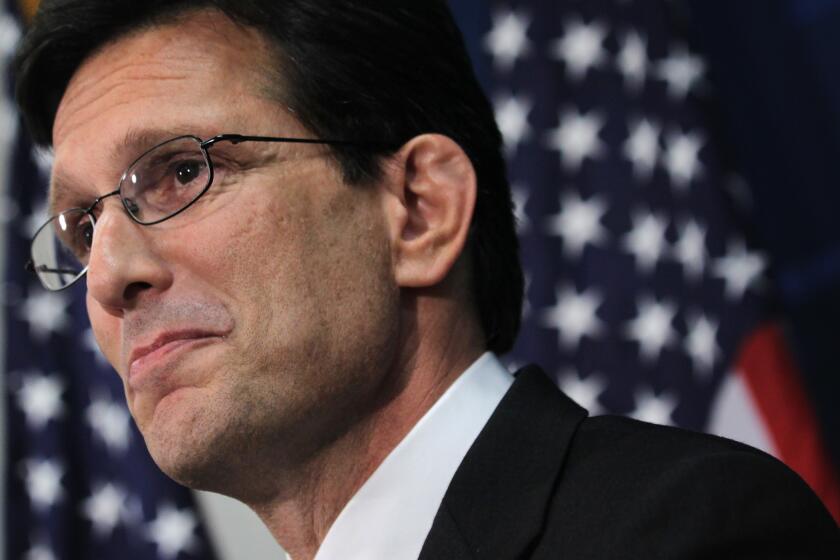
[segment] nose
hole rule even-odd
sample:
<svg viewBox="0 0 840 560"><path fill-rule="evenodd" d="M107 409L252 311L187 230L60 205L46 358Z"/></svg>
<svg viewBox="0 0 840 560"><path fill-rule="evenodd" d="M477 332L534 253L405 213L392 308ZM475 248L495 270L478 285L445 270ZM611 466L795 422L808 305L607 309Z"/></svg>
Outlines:
<svg viewBox="0 0 840 560"><path fill-rule="evenodd" d="M139 225L130 218L115 198L107 202L103 201L103 210L94 228L94 235L89 258L87 276L88 295L109 311L119 313L136 306L139 300L167 289L172 284L172 274L166 263L156 251L152 237L154 232L146 226Z"/></svg>

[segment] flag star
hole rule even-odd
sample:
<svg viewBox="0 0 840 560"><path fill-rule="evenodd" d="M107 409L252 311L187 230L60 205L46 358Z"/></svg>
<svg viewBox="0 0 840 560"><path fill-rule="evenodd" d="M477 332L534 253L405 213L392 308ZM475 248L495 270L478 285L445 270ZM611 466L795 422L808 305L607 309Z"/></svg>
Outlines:
<svg viewBox="0 0 840 560"><path fill-rule="evenodd" d="M524 296L523 301L522 313L521 317L523 322L527 320L530 316L533 308L531 304L529 296L532 280L532 274L528 271L523 271L523 282L524 280L523 292Z"/></svg>
<svg viewBox="0 0 840 560"><path fill-rule="evenodd" d="M649 363L658 360L664 348L673 344L676 339L676 333L673 327L673 321L677 313L676 306L668 302L658 302L648 298L642 298L638 303L639 313L626 327L626 336L639 344L641 358Z"/></svg>
<svg viewBox="0 0 840 560"><path fill-rule="evenodd" d="M604 43L607 33L606 27L598 22L586 24L579 20L571 20L566 22L563 37L555 41L552 46L552 53L555 58L565 63L567 71L572 78L578 80L582 79L590 69L601 66L605 60L606 54Z"/></svg>
<svg viewBox="0 0 840 560"><path fill-rule="evenodd" d="M24 300L19 309L20 317L29 324L31 335L39 341L43 341L50 335L61 331L68 327L70 318L67 313L67 303L64 297L55 292L43 291L39 289Z"/></svg>
<svg viewBox="0 0 840 560"><path fill-rule="evenodd" d="M86 419L89 425L93 429L94 433L107 447L112 453L123 452L128 448L130 440L130 415L123 404L113 401L109 397L100 397L94 398L86 411Z"/></svg>
<svg viewBox="0 0 840 560"><path fill-rule="evenodd" d="M37 232L46 222L49 219L47 201L42 200L36 204L32 212L22 223L24 237L28 238L32 238Z"/></svg>
<svg viewBox="0 0 840 560"><path fill-rule="evenodd" d="M667 247L667 242L665 237L668 224L665 218L650 212L637 212L633 217L633 229L623 238L623 245L635 259L637 267L644 273L650 273L662 257Z"/></svg>
<svg viewBox="0 0 840 560"><path fill-rule="evenodd" d="M562 391L573 400L588 411L590 415L594 416L603 412L603 408L599 402L599 398L606 388L607 384L605 380L600 374L594 373L583 379L574 371L570 370L558 376L558 384Z"/></svg>
<svg viewBox="0 0 840 560"><path fill-rule="evenodd" d="M4 193L0 193L0 225L5 225L16 219L19 213L19 208L15 200L14 200Z"/></svg>
<svg viewBox="0 0 840 560"><path fill-rule="evenodd" d="M56 557L50 547L42 543L33 545L33 547L29 549L24 557L24 560L56 560Z"/></svg>
<svg viewBox="0 0 840 560"><path fill-rule="evenodd" d="M109 537L122 519L127 497L126 492L114 484L101 485L82 503L82 511L86 518L92 523L95 534L100 538Z"/></svg>
<svg viewBox="0 0 840 560"><path fill-rule="evenodd" d="M636 407L630 416L638 420L663 425L674 425L672 415L676 408L678 403L676 398L665 393L658 396L649 390L643 390L636 393Z"/></svg>
<svg viewBox="0 0 840 560"><path fill-rule="evenodd" d="M701 314L688 318L689 332L685 342L685 348L693 363L695 371L706 376L711 374L716 361L720 356L720 349L716 340L719 327L718 323Z"/></svg>
<svg viewBox="0 0 840 560"><path fill-rule="evenodd" d="M14 103L10 100L4 97L0 97L0 130L0 137L5 145L4 149L9 150L11 145L15 140L18 129L18 115Z"/></svg>
<svg viewBox="0 0 840 560"><path fill-rule="evenodd" d="M664 165L674 185L683 189L689 185L693 180L702 174L702 164L700 160L700 153L705 143L703 137L698 133L686 133L672 132L667 135L664 159Z"/></svg>
<svg viewBox="0 0 840 560"><path fill-rule="evenodd" d="M585 201L575 193L571 193L564 196L561 202L561 208L559 213L551 217L548 226L549 233L560 236L562 240L566 254L571 257L579 257L586 245L597 245L603 243L607 237L607 229L603 226L602 221L607 211L607 205L599 196L594 196Z"/></svg>
<svg viewBox="0 0 840 560"><path fill-rule="evenodd" d="M63 489L60 481L64 474L64 469L58 462L50 460L27 460L24 465L24 471L25 483L30 500L36 509L41 511L49 509L63 497Z"/></svg>
<svg viewBox="0 0 840 560"><path fill-rule="evenodd" d="M165 559L173 559L181 553L193 549L197 544L197 540L193 534L198 524L195 516L190 509L178 510L170 505L165 505L158 509L157 518L146 526L146 537L156 545L161 556Z"/></svg>
<svg viewBox="0 0 840 560"><path fill-rule="evenodd" d="M634 173L637 178L649 178L652 174L658 160L660 151L659 146L659 138L661 130L658 124L648 119L639 119L632 125L630 135L624 145L624 155L633 165Z"/></svg>
<svg viewBox="0 0 840 560"><path fill-rule="evenodd" d="M560 115L560 122L557 128L550 130L547 137L547 144L549 148L559 151L565 168L570 171L578 171L586 158L596 159L602 156L606 150L606 146L599 136L605 122L604 117L594 111L587 114L571 110L567 110Z"/></svg>
<svg viewBox="0 0 840 560"><path fill-rule="evenodd" d="M31 154L32 160L36 165L42 177L49 178L54 161L54 153L53 149L40 146L35 146L32 150Z"/></svg>
<svg viewBox="0 0 840 560"><path fill-rule="evenodd" d="M0 54L2 54L3 58L7 58L13 55L15 51L21 36L21 30L19 25L11 15L5 13L0 16Z"/></svg>
<svg viewBox="0 0 840 560"><path fill-rule="evenodd" d="M767 267L766 258L762 254L749 251L741 240L730 244L726 255L715 260L712 267L714 277L723 279L725 286L725 295L732 300L738 300L744 297L746 291L760 280Z"/></svg>
<svg viewBox="0 0 840 560"><path fill-rule="evenodd" d="M520 234L527 232L530 228L530 220L525 209L530 195L530 190L526 187L519 184L514 184L511 188L511 194L515 212L517 232Z"/></svg>
<svg viewBox="0 0 840 560"><path fill-rule="evenodd" d="M667 84L669 95L676 99L684 98L703 77L705 73L705 64L702 59L692 54L683 46L679 46L672 49L667 58L658 63L656 69L656 75Z"/></svg>
<svg viewBox="0 0 840 560"><path fill-rule="evenodd" d="M528 117L532 109L532 103L528 98L513 96L508 96L497 100L495 107L495 117L504 140L505 149L508 156L515 154L519 144L528 139L532 132Z"/></svg>
<svg viewBox="0 0 840 560"><path fill-rule="evenodd" d="M687 277L691 280L698 280L705 270L708 256L705 244L706 242L706 230L693 220L689 220L679 226L678 239L673 248L673 256L683 267Z"/></svg>
<svg viewBox="0 0 840 560"><path fill-rule="evenodd" d="M65 389L63 381L56 375L42 375L30 373L22 375L21 386L17 392L17 399L18 405L25 415L26 422L30 429L40 430L46 426L48 422L59 417L64 412L64 404L62 400L62 394Z"/></svg>
<svg viewBox="0 0 840 560"><path fill-rule="evenodd" d="M573 350L579 346L582 338L586 336L593 338L603 332L604 326L601 320L596 315L603 302L603 297L593 289L582 292L568 287L557 291L556 298L556 305L545 310L541 323L548 328L557 329L559 342L566 348Z"/></svg>
<svg viewBox="0 0 840 560"><path fill-rule="evenodd" d="M617 59L617 65L619 70L623 76L629 89L633 91L638 91L644 83L647 76L649 64L647 54L647 46L645 38L638 33L634 31L625 34L622 40L622 44Z"/></svg>
<svg viewBox="0 0 840 560"><path fill-rule="evenodd" d="M516 61L529 53L531 45L527 35L531 21L527 15L512 11L504 13L498 12L493 15L493 27L485 38L484 45L491 55L497 68L503 71L508 71L515 65Z"/></svg>

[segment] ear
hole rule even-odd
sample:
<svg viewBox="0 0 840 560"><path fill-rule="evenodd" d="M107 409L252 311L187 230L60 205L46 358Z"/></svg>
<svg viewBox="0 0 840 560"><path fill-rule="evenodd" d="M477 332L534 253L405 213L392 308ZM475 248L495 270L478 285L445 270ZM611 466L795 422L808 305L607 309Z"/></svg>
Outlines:
<svg viewBox="0 0 840 560"><path fill-rule="evenodd" d="M389 223L395 278L398 286L415 288L435 286L444 280L464 250L475 206L477 187L476 175L471 160L458 144L446 136L435 134L424 134L409 141L392 160L386 212Z"/></svg>

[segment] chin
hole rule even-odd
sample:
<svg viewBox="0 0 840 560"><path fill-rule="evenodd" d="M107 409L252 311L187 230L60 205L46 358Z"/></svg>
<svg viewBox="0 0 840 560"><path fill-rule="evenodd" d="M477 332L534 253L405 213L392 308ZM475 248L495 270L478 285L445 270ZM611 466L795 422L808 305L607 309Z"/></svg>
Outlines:
<svg viewBox="0 0 840 560"><path fill-rule="evenodd" d="M154 461L165 474L180 484L193 489L210 491L235 497L239 497L246 490L238 486L244 481L253 478L247 474L249 438L243 435L243 427L236 421L242 417L218 405L199 391L198 399L186 396L159 403L152 420L143 432L147 446Z"/></svg>
<svg viewBox="0 0 840 560"><path fill-rule="evenodd" d="M232 471L230 461L231 453L214 442L218 439L207 433L177 434L170 434L166 437L150 435L145 438L153 460L165 474L180 484L193 489L229 494L228 480Z"/></svg>
<svg viewBox="0 0 840 560"><path fill-rule="evenodd" d="M187 393L192 391L179 390L175 393L167 396L157 403L151 418L139 425L152 458L162 471L175 481L192 488L203 489L198 487L206 484L201 481L218 468L211 465L219 460L213 458L213 453L221 454L225 453L214 444L214 425L219 420L210 415L213 407L208 402Z"/></svg>

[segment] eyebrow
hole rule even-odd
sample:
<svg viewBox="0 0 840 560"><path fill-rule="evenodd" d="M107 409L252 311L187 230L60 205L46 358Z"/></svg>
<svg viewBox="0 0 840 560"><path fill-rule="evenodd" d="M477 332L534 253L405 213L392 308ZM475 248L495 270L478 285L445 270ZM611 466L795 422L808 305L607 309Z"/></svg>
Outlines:
<svg viewBox="0 0 840 560"><path fill-rule="evenodd" d="M176 137L188 135L198 135L194 127L179 126L163 128L128 128L122 138L113 144L109 154L109 161L121 162L122 166L119 170L120 174L134 161L149 149L165 141ZM68 209L64 207L59 208L63 200L76 198L83 206L92 202L98 194L92 189L86 199L83 193L86 189L79 187L80 183L76 178L66 174L60 169L54 168L49 190L48 205L49 215L54 215L59 211ZM108 192L117 187L119 177L117 177L113 185L108 187ZM83 198L87 201L81 202Z"/></svg>
<svg viewBox="0 0 840 560"><path fill-rule="evenodd" d="M70 206L60 203L65 199L82 198L81 189L73 187L79 183L70 176L65 174L59 170L54 169L49 185L47 203L47 215L54 216L61 211L67 210Z"/></svg>
<svg viewBox="0 0 840 560"><path fill-rule="evenodd" d="M148 150L164 141L177 137L187 135L196 135L195 128L179 127L169 127L167 128L131 128L126 131L122 139L114 144L111 151L111 159L115 161L125 160L125 168L132 163L135 159ZM130 158L125 158L126 154L130 154Z"/></svg>
<svg viewBox="0 0 840 560"><path fill-rule="evenodd" d="M59 212L64 211L70 208L70 204L63 204L62 201L71 200L73 203L72 207L79 206L84 206L92 202L97 195L92 189L90 193L85 192L88 190L82 186L86 183L79 180L72 175L68 174L60 168L54 167L49 185L47 203L48 215L53 216ZM88 200L89 198L90 202L84 202Z"/></svg>

